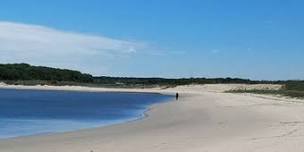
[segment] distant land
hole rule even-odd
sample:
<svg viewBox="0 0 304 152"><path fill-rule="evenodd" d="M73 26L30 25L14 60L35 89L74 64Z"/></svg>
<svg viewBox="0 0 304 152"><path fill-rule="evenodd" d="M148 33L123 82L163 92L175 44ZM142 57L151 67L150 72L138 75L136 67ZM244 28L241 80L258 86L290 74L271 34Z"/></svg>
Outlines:
<svg viewBox="0 0 304 152"><path fill-rule="evenodd" d="M57 86L70 85L77 86L100 87L123 88L142 88L163 87L163 88L179 86L180 85L203 84L277 84L282 85L282 88L278 90L264 89L260 90L250 89L252 90L244 89L226 91L232 93L245 93L268 94L281 95L295 97L304 97L304 81L296 80L272 81L260 81L247 79L235 78L182 78L178 79L158 78L147 78L125 77L94 76L74 70L54 68L41 66L34 66L24 63L19 64L0 64L0 82L2 82L11 85L50 85Z"/></svg>
<svg viewBox="0 0 304 152"><path fill-rule="evenodd" d="M17 85L39 85L37 84L46 85L73 85L101 87L147 87L164 86L171 87L179 85L200 84L216 84L221 83L228 84L232 83L243 84L284 84L292 82L304 82L302 81L260 81L247 79L235 78L186 78L172 79L166 78L147 78L125 77L94 76L74 70L54 68L41 66L34 66L24 63L19 64L0 64L0 81L8 84Z"/></svg>

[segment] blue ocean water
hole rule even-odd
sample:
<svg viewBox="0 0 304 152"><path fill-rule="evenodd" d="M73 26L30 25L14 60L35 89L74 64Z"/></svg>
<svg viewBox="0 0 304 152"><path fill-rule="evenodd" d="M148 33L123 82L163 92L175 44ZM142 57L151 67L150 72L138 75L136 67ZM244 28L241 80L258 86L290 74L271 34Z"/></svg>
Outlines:
<svg viewBox="0 0 304 152"><path fill-rule="evenodd" d="M44 134L58 132L70 131L87 128L97 127L119 123L137 119L143 117L147 108L153 104L165 102L169 101L173 97L159 94L141 93L124 93L102 92L103 93L85 92L57 91L18 90L8 89L0 89L0 138L6 138L39 134Z"/></svg>

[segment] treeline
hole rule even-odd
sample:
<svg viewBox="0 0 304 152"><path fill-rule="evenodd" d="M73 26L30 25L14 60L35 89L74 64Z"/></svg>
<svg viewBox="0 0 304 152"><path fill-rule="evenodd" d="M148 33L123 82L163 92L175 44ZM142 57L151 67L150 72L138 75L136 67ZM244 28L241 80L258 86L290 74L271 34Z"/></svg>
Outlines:
<svg viewBox="0 0 304 152"><path fill-rule="evenodd" d="M38 66L32 66L28 64L0 64L0 80L9 81L39 81L43 80L52 83L67 81L85 83L92 83L94 79L93 78L92 76L88 74L84 74L78 71L69 70L46 67Z"/></svg>
<svg viewBox="0 0 304 152"><path fill-rule="evenodd" d="M115 85L135 86L152 86L150 85L169 86L185 85L194 84L215 84L222 83L226 84L231 83L248 84L269 83L278 83L280 82L266 81L253 81L248 79L230 78L186 78L176 79L156 78L138 78L118 77L108 77L102 76L104 77L94 77L94 83L99 84L110 85L117 84Z"/></svg>
<svg viewBox="0 0 304 152"><path fill-rule="evenodd" d="M140 78L118 77L109 77L105 76L95 77L89 74L85 74L78 71L63 69L54 68L39 66L32 66L28 64L0 64L0 81L11 84L35 85L38 84L63 85L82 85L91 86L114 87L142 87L165 86L175 86L179 85L200 84L234 83L251 84L257 84L261 83L266 84L284 84L288 81L253 81L248 79L232 78L185 78L177 79L155 78Z"/></svg>

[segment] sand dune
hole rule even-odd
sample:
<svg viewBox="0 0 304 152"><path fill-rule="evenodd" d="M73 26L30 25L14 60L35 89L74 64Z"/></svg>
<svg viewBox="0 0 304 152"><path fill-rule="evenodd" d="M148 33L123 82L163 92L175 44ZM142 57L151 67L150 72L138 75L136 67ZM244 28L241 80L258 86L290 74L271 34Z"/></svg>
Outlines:
<svg viewBox="0 0 304 152"><path fill-rule="evenodd" d="M97 152L157 152L217 152L221 151L230 152L243 152L248 151L269 152L304 151L304 110L303 102L291 102L294 100L281 100L269 98L265 98L249 95L221 93L222 91L234 86L231 85L180 86L182 87L163 89L100 89L77 87L53 87L43 86L29 87L11 86L1 85L5 88L52 89L63 90L61 89L91 91L128 91L169 93L173 94L178 91L181 96L180 100L154 106L147 112L148 116L144 119L123 124L100 128L57 134L26 137L4 140L0 140L0 152L88 152L92 151Z"/></svg>

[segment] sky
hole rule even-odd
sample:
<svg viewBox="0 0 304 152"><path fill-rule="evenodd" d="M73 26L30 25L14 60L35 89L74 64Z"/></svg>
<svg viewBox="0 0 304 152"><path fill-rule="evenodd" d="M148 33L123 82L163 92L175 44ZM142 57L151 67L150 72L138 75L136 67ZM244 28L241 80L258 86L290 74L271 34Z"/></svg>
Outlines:
<svg viewBox="0 0 304 152"><path fill-rule="evenodd" d="M304 62L304 1L298 0L149 0L28 0L24 1L16 0L1 0L0 11L0 63L26 63L37 65L48 66L78 70L95 75L142 77L163 77L170 78L193 77L233 77L248 78L256 80L273 80L304 79L304 72L303 68Z"/></svg>

